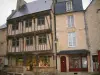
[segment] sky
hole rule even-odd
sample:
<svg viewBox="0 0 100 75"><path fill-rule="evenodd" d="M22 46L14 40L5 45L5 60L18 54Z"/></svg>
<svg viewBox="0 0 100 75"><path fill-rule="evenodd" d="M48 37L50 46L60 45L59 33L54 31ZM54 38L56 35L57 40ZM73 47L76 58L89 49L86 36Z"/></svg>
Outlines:
<svg viewBox="0 0 100 75"><path fill-rule="evenodd" d="M16 9L16 6L17 0L0 0L0 26L6 23L6 20L7 18L11 13L13 9ZM84 9L87 7L91 0L83 0L83 5ZM24 0L28 3L29 2L35 1L36 0Z"/></svg>

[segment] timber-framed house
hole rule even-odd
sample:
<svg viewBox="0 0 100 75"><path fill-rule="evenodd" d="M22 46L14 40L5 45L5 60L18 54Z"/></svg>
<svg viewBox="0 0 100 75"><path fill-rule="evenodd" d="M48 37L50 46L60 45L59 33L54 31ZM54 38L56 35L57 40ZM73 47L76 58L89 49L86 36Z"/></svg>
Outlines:
<svg viewBox="0 0 100 75"><path fill-rule="evenodd" d="M85 21L84 12L82 4L82 0L57 0L57 4L55 4L55 14L57 15L54 15L53 4L52 0L39 0L29 3L27 3L23 0L18 0L17 5L17 7L15 11L12 11L12 14L8 17L7 22L8 36L7 34L8 53L9 65L12 66L23 67L23 65L26 69L27 70L33 70L37 68L40 69L44 69L50 71L54 71L55 67L59 72L81 72L85 71L86 72L90 71L91 67L90 66L90 59L91 61L90 52L88 46L88 42L87 38Z"/></svg>
<svg viewBox="0 0 100 75"><path fill-rule="evenodd" d="M8 45L8 54L9 66L25 66L26 68L26 70L31 70L30 65L32 65L32 67L53 67L53 42L52 25L52 18L51 9L52 1L47 0L43 0L35 1L30 3L26 3L26 2L22 0L18 0L17 3L17 7L15 11L12 11L12 13L8 18L7 23L8 33L7 37L8 37L7 41Z"/></svg>

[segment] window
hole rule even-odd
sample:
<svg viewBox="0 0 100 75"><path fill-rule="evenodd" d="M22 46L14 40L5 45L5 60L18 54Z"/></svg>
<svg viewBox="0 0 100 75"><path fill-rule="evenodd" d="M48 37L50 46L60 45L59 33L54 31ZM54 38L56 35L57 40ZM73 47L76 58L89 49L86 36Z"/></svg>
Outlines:
<svg viewBox="0 0 100 75"><path fill-rule="evenodd" d="M50 65L50 57L48 56L40 56L39 59L39 67L49 67Z"/></svg>
<svg viewBox="0 0 100 75"><path fill-rule="evenodd" d="M71 47L75 47L76 45L76 33L74 32L69 32L68 35L68 46Z"/></svg>
<svg viewBox="0 0 100 75"><path fill-rule="evenodd" d="M32 25L32 19L27 19L25 25L27 27L31 27Z"/></svg>
<svg viewBox="0 0 100 75"><path fill-rule="evenodd" d="M74 25L74 19L73 15L69 15L71 16L68 16L68 27L73 27Z"/></svg>
<svg viewBox="0 0 100 75"><path fill-rule="evenodd" d="M70 60L69 61L70 65L70 69L72 69L75 68L73 69L78 68L87 68L87 57L83 56L70 56Z"/></svg>
<svg viewBox="0 0 100 75"><path fill-rule="evenodd" d="M38 16L37 21L38 25L44 25L45 23L45 17L43 16L39 17Z"/></svg>
<svg viewBox="0 0 100 75"><path fill-rule="evenodd" d="M12 46L15 47L19 46L19 38L13 38L12 41Z"/></svg>
<svg viewBox="0 0 100 75"><path fill-rule="evenodd" d="M16 59L16 62L17 66L22 66L23 65L23 61L24 61L22 57L23 56L18 56L20 57Z"/></svg>
<svg viewBox="0 0 100 75"><path fill-rule="evenodd" d="M86 57L82 57L82 68L87 68L87 58Z"/></svg>
<svg viewBox="0 0 100 75"><path fill-rule="evenodd" d="M18 23L14 24L12 26L12 30L18 30Z"/></svg>
<svg viewBox="0 0 100 75"><path fill-rule="evenodd" d="M33 37L26 37L26 45L32 45L33 43Z"/></svg>
<svg viewBox="0 0 100 75"><path fill-rule="evenodd" d="M71 56L70 59L70 68L81 68L81 57L77 56Z"/></svg>
<svg viewBox="0 0 100 75"><path fill-rule="evenodd" d="M67 1L66 4L66 11L72 11L73 9L72 5L72 1Z"/></svg>
<svg viewBox="0 0 100 75"><path fill-rule="evenodd" d="M46 44L47 43L47 39L46 35L39 35L39 44Z"/></svg>

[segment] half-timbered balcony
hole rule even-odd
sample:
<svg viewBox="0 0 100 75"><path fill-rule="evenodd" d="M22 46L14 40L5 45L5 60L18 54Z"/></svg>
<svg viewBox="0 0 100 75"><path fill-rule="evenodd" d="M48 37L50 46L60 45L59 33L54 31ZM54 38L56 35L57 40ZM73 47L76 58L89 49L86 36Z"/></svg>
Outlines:
<svg viewBox="0 0 100 75"><path fill-rule="evenodd" d="M50 21L51 23L50 19L51 21L50 16L40 16L36 18L30 18L22 20L24 21L20 21L10 24L8 24L8 36L9 36L13 35L11 36L21 34L34 33L43 32L41 31L45 32L44 31L46 32L51 30L51 25Z"/></svg>
<svg viewBox="0 0 100 75"><path fill-rule="evenodd" d="M12 38L8 40L8 52L12 53L15 52L38 52L51 51L52 49L52 38L51 34L43 34L39 35L33 36L28 36L21 38Z"/></svg>

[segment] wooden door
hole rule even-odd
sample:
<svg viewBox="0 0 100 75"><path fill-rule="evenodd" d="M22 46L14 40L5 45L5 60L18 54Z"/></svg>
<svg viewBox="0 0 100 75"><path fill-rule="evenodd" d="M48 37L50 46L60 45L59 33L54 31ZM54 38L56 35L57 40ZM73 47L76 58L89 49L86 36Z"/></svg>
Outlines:
<svg viewBox="0 0 100 75"><path fill-rule="evenodd" d="M60 60L61 60L61 72L66 72L66 57L64 56L62 56Z"/></svg>

